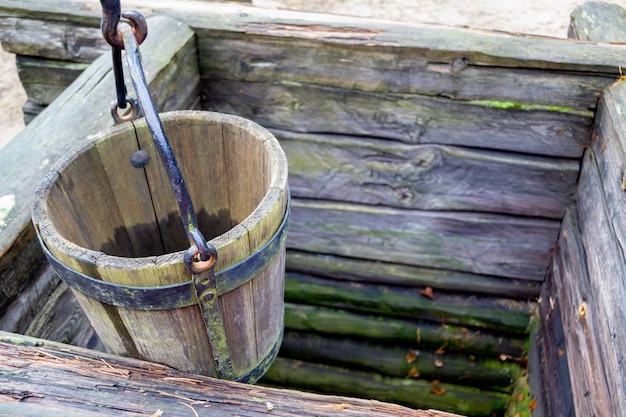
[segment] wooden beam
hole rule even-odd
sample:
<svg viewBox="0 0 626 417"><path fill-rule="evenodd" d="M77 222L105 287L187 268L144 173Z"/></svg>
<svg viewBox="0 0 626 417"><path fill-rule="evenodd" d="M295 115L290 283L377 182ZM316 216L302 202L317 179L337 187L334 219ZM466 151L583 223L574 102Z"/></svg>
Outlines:
<svg viewBox="0 0 626 417"><path fill-rule="evenodd" d="M337 394L348 393L366 398L377 396L391 402L408 405L412 407L443 409L470 417L503 415L511 395L493 392L487 392L474 388L459 386L438 381L426 381L407 378L396 378L382 377L376 374L349 370L337 367L320 365L298 360L278 358L266 374L261 383L273 384L277 383L302 389ZM368 416L376 416L367 412Z"/></svg>
<svg viewBox="0 0 626 417"><path fill-rule="evenodd" d="M303 251L442 269L519 279L541 281L545 273L551 248L558 235L559 225L557 221L482 213L444 212L408 210L336 202L294 199L292 206L292 221L287 242L288 248Z"/></svg>
<svg viewBox="0 0 626 417"><path fill-rule="evenodd" d="M518 279L513 279L430 268L386 262L349 258L326 254L319 254L290 250L287 254L286 266L288 271L314 275L343 281L391 285L424 289L430 287L435 290L465 294L492 296L526 300L536 299L540 293L541 282Z"/></svg>
<svg viewBox="0 0 626 417"><path fill-rule="evenodd" d="M401 319L422 320L438 323L472 327L492 332L518 336L527 334L532 303L491 297L462 296L451 294L435 293L432 299L422 294L416 289L367 284L353 284L321 279L309 276L289 273L286 277L285 290L285 301L294 303L313 305L342 309L347 309L358 312L369 313Z"/></svg>
<svg viewBox="0 0 626 417"><path fill-rule="evenodd" d="M369 400L361 400L343 397L332 397L287 390L281 390L219 380L197 375L182 373L162 365L117 356L0 331L0 409L10 415L31 416L44 415L52 417L81 416L87 417L153 415L196 415L200 417L213 417L243 415L252 417L273 416L336 416L362 416L389 417L402 416L425 417L445 417L445 413L412 410L401 406Z"/></svg>
<svg viewBox="0 0 626 417"><path fill-rule="evenodd" d="M601 300L596 298L591 288L584 248L577 221L577 211L573 208L568 210L564 219L559 243L554 254L552 267L555 293L547 300L549 305L558 299L563 327L565 334L565 346L567 351L569 372L576 415L588 416L614 415L611 411L611 394L608 388L607 374L603 370L603 360L601 354L602 344L597 324Z"/></svg>
<svg viewBox="0 0 626 417"><path fill-rule="evenodd" d="M328 337L314 333L287 331L284 336L280 353L281 357L363 371L396 378L412 377L416 379L431 381L436 380L453 384L479 388L488 391L511 393L515 381L524 371L515 361L504 361L499 358L470 357L465 353L458 354L446 351L445 347L437 351L389 345L379 341L359 340L342 337Z"/></svg>
<svg viewBox="0 0 626 417"><path fill-rule="evenodd" d="M259 83L213 79L203 83L203 109L233 113L252 119L268 128L307 133L320 133L385 139L412 145L419 144L442 144L511 151L532 154L579 158L588 144L592 126L592 112L567 109L524 108L515 104L484 100L472 102L455 101L446 98L415 95L399 95L386 92L376 93L307 84L282 82Z"/></svg>
<svg viewBox="0 0 626 417"><path fill-rule="evenodd" d="M340 135L301 134L278 130L274 131L289 159L289 181L293 196L311 199L341 201L410 209L433 210L450 210L506 213L530 216L561 219L565 210L573 201L580 165L578 160L550 158L440 145L406 144L366 137L351 137ZM319 115L329 121L332 115Z"/></svg>
<svg viewBox="0 0 626 417"><path fill-rule="evenodd" d="M387 343L396 346L429 350L434 352L442 350L476 356L498 358L502 355L520 357L524 354L526 339L525 335L504 337L500 332L492 332L447 324L437 324L415 319L404 319L382 314L362 313L342 309L290 303L285 304L285 329L315 333L329 337L349 337L355 340L368 340L374 343Z"/></svg>
<svg viewBox="0 0 626 417"><path fill-rule="evenodd" d="M605 90L597 111L591 147L584 156L577 199L577 216L564 224L564 231L572 236L567 240L563 237L559 253L569 258L563 261L565 274L560 291L563 305L562 315L564 325L568 325L568 351L584 365L574 364L570 370L577 414L584 415L597 414L626 415L626 400L623 394L626 387L626 373L623 366L626 344L619 335L626 329L626 311L623 300L626 296L626 254L624 250L626 239L624 209L626 205L626 174L624 170L626 163L626 125L622 111L626 106L626 86L619 80ZM590 2L578 7L572 14L570 35L587 41L621 43L625 41L626 11L620 7L599 2ZM584 252L586 265L577 260Z"/></svg>
<svg viewBox="0 0 626 417"><path fill-rule="evenodd" d="M625 47L617 45L596 45L538 36L523 36L472 29L447 27L439 25L406 23L333 15L271 10L230 3L209 3L202 1L144 0L130 0L123 3L125 8L138 10L147 14L156 13L175 17L191 27L203 37L206 31L219 31L282 38L306 39L319 42L357 46L371 46L402 50L412 49L425 51L433 62L450 62L462 55L477 65L523 67L585 71L617 75L619 66L625 64L621 54ZM84 26L97 27L101 9L98 0L50 0L43 4L36 0L1 0L0 5L0 17L13 19L2 29L18 24L18 19L30 18L61 22L76 22ZM37 32L44 33L48 30L42 26ZM2 42L8 37L3 29Z"/></svg>
<svg viewBox="0 0 626 417"><path fill-rule="evenodd" d="M45 59L36 57L17 56L17 67L19 76L22 83L27 94L29 102L35 105L46 106L53 102L90 64Z"/></svg>

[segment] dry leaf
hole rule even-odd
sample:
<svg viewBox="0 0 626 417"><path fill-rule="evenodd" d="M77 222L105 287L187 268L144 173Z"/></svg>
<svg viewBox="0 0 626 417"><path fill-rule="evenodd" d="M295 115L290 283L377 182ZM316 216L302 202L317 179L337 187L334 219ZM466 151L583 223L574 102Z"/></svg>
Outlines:
<svg viewBox="0 0 626 417"><path fill-rule="evenodd" d="M416 361L417 360L417 356L415 352L411 350L405 356L405 358L407 363L410 364Z"/></svg>
<svg viewBox="0 0 626 417"><path fill-rule="evenodd" d="M435 354L440 355L445 354L445 349L446 345L444 344L435 351Z"/></svg>
<svg viewBox="0 0 626 417"><path fill-rule="evenodd" d="M524 400L523 399L523 395L520 393L518 393L514 395L515 400L520 401Z"/></svg>
<svg viewBox="0 0 626 417"><path fill-rule="evenodd" d="M274 407L273 403L269 402L266 402L266 405L267 411L271 411L275 408Z"/></svg>
<svg viewBox="0 0 626 417"><path fill-rule="evenodd" d="M345 403L341 403L343 404L331 404L330 407L331 408L335 410L343 410L349 408L349 405Z"/></svg>
<svg viewBox="0 0 626 417"><path fill-rule="evenodd" d="M421 375L420 374L419 370L414 367L411 367L408 372L408 376L412 378L417 378Z"/></svg>
<svg viewBox="0 0 626 417"><path fill-rule="evenodd" d="M433 290L431 287L427 287L420 291L420 294L432 300L434 300L434 295Z"/></svg>
<svg viewBox="0 0 626 417"><path fill-rule="evenodd" d="M537 403L537 400L535 399L533 399L530 404L529 407L529 408L532 412L536 407Z"/></svg>
<svg viewBox="0 0 626 417"><path fill-rule="evenodd" d="M154 413L149 416L152 417L159 417L163 415L163 411L159 409L157 409Z"/></svg>
<svg viewBox="0 0 626 417"><path fill-rule="evenodd" d="M440 385L440 384L438 380L436 380L432 382L432 387L430 393L435 395L442 396L446 391L444 387Z"/></svg>
<svg viewBox="0 0 626 417"><path fill-rule="evenodd" d="M434 364L437 368L443 367L444 364L442 360L438 359L435 359Z"/></svg>
<svg viewBox="0 0 626 417"><path fill-rule="evenodd" d="M559 348L558 352L558 356L560 357L564 355L565 351L563 349Z"/></svg>

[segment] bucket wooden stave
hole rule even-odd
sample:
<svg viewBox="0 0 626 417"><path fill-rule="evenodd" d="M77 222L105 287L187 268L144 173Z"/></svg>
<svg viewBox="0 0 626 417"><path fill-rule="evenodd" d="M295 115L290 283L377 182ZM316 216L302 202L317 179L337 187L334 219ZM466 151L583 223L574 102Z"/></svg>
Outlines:
<svg viewBox="0 0 626 417"><path fill-rule="evenodd" d="M123 286L156 287L191 282L191 277L182 263L183 253L189 246L171 186L144 119L119 125L93 138L85 147L65 157L42 182L37 192L33 209L33 220L44 245L65 268L96 279ZM287 162L278 142L268 131L248 120L233 116L206 112L185 111L161 114L161 119L195 205L200 230L219 252L216 275L234 265L244 263L275 236L288 213ZM107 349L113 353L137 357L169 365L180 370L218 377L214 356L200 309L197 304L173 309L147 310L121 307L101 302L74 288L78 300ZM235 377L251 383L260 376L258 366L272 361L282 337L283 317L284 244L281 240L279 249L264 269L236 288L218 292L218 300ZM129 157L139 149L149 152L150 161L144 168L134 168ZM218 283L218 287L229 287L228 283Z"/></svg>

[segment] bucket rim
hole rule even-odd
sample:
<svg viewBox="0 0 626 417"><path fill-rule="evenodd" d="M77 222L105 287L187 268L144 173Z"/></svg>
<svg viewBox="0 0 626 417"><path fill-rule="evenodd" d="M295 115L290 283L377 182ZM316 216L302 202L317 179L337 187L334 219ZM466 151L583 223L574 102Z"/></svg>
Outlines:
<svg viewBox="0 0 626 417"><path fill-rule="evenodd" d="M86 261L96 267L103 266L114 269L132 269L153 268L157 266L180 264L183 269L183 255L187 248L175 252L139 257L128 257L111 255L101 251L83 247L65 238L54 226L50 217L47 201L52 188L63 172L77 157L111 136L133 127L135 123L146 123L143 118L112 126L108 129L87 137L87 141L65 153L49 170L37 187L32 208L32 221L43 242L53 253L57 251L79 263ZM218 250L241 239L250 239L249 233L261 224L267 211L279 207L284 209L280 218L286 216L288 195L287 174L287 159L278 141L270 131L253 121L236 115L199 110L177 110L158 114L163 122L184 118L201 122L216 122L230 124L248 131L252 137L261 142L265 147L268 155L272 156L272 162L275 168L265 194L259 203L245 219L225 232L209 240ZM276 231L271 230L267 238L262 241L249 243L250 253L268 241ZM238 261L224 262L219 259L215 268L216 272L228 267ZM276 223L275 230L280 225Z"/></svg>

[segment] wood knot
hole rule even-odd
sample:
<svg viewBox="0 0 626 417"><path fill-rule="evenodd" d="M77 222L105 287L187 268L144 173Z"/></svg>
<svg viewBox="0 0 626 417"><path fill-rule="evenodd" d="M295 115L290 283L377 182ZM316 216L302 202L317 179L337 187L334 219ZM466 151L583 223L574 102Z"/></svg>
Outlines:
<svg viewBox="0 0 626 417"><path fill-rule="evenodd" d="M467 68L470 64L470 62L468 58L464 57L458 57L450 64L451 72L454 73L458 73L462 71Z"/></svg>

